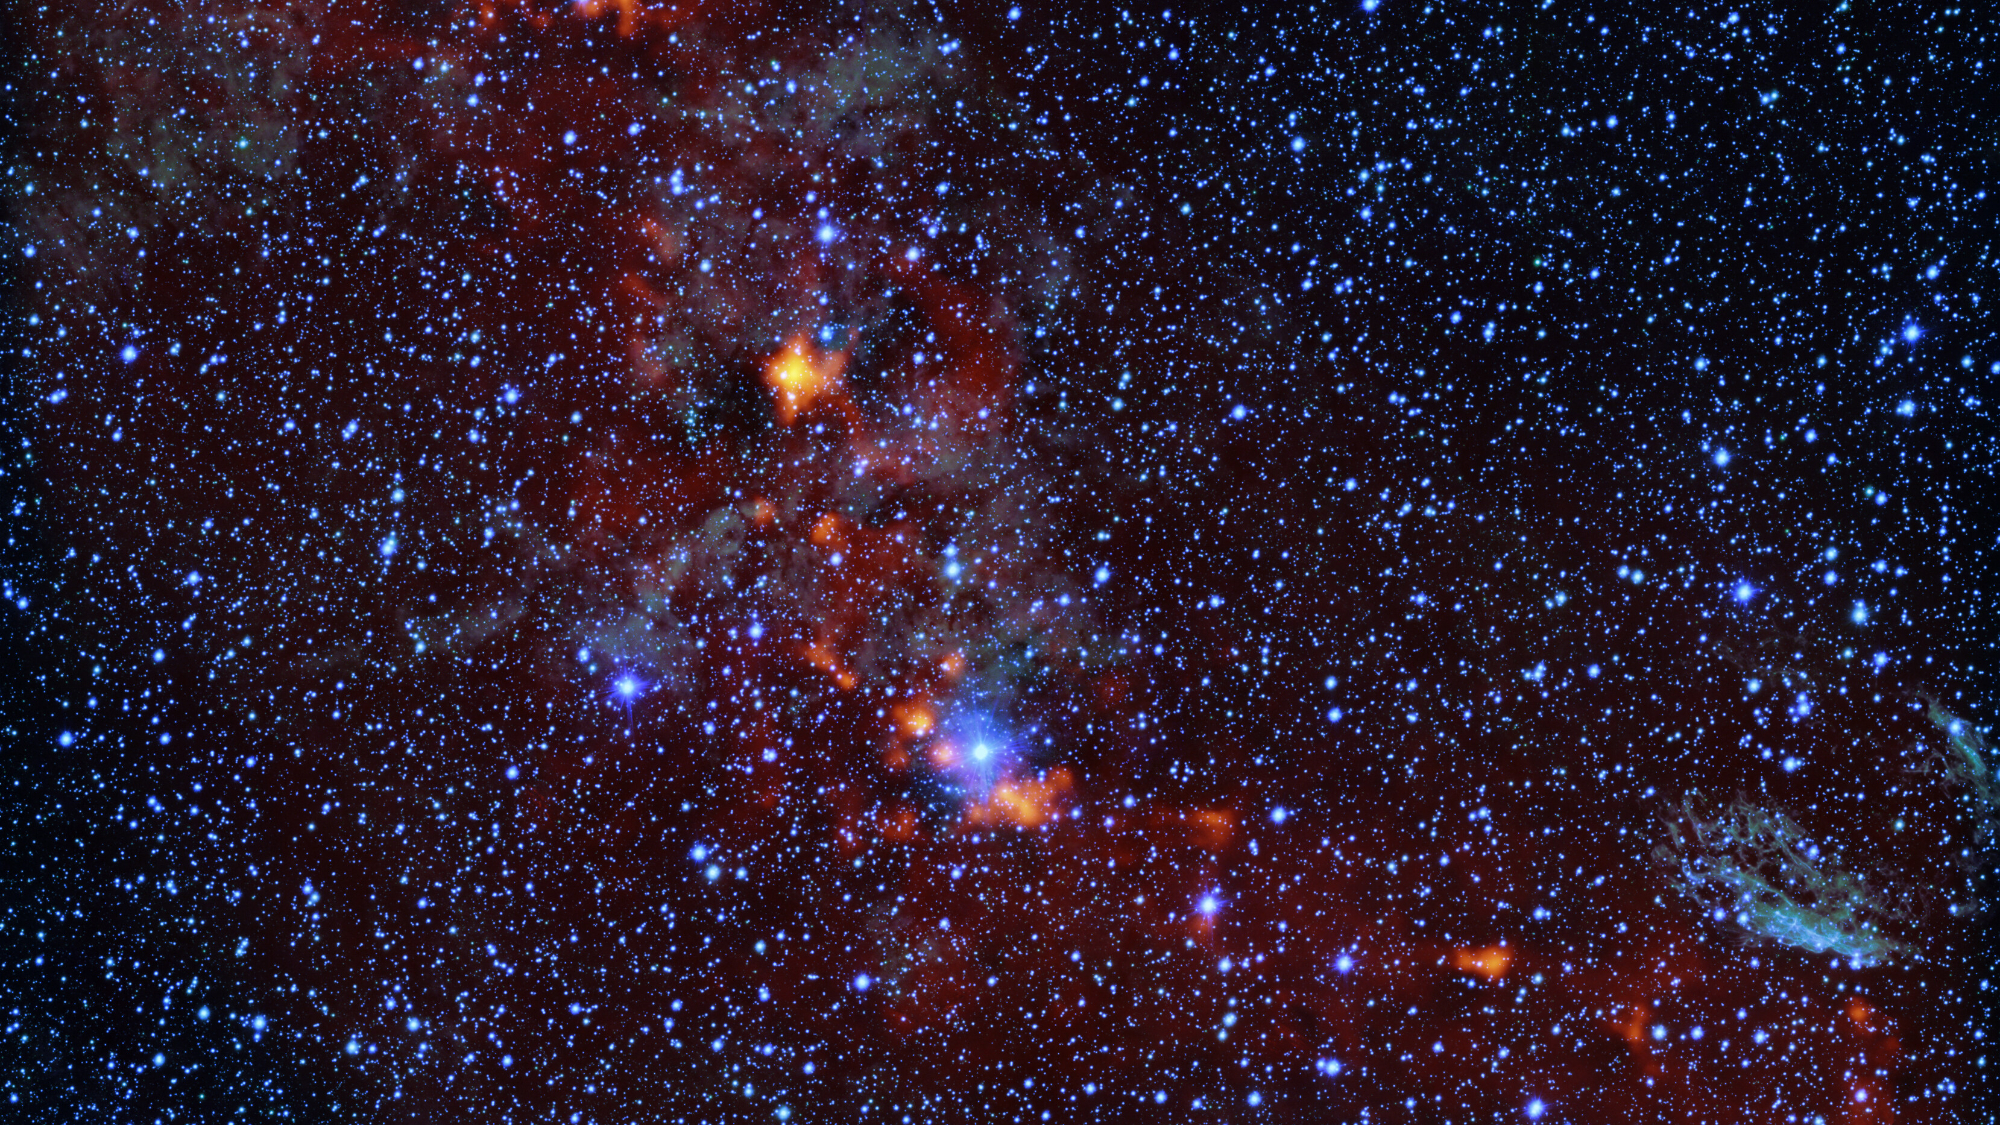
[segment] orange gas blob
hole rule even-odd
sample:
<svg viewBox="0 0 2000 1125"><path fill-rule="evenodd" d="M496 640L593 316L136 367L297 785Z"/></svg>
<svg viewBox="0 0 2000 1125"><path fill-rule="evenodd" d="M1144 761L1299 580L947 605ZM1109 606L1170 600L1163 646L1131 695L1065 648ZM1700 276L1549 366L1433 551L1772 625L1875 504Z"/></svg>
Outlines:
<svg viewBox="0 0 2000 1125"><path fill-rule="evenodd" d="M906 737L919 738L929 734L936 725L936 709L925 699L915 698L892 707L892 716L899 731Z"/></svg>
<svg viewBox="0 0 2000 1125"><path fill-rule="evenodd" d="M1031 829L1063 814L1073 788L1073 777L1067 769L1058 768L1043 777L1005 781L995 786L985 801L967 808L965 816L968 824L980 825L1008 823Z"/></svg>
<svg viewBox="0 0 2000 1125"><path fill-rule="evenodd" d="M1514 954L1510 948L1502 945L1486 947L1463 947L1454 951L1452 957L1453 968L1459 971L1479 976L1491 981L1500 979L1505 976L1511 966Z"/></svg>
<svg viewBox="0 0 2000 1125"><path fill-rule="evenodd" d="M798 416L820 400L837 394L846 356L844 352L821 352L805 336L795 336L764 365L764 380L775 392L778 419L781 425L790 426Z"/></svg>

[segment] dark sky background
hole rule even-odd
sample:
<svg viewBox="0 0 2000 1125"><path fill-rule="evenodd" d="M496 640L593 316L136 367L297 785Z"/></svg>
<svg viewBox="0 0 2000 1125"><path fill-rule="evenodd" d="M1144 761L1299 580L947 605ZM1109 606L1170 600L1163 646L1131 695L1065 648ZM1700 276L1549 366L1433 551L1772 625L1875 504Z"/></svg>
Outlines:
<svg viewBox="0 0 2000 1125"><path fill-rule="evenodd" d="M1975 6L1308 5L1238 8L398 0L394 3L10 8L3 642L20 670L0 684L5 866L0 908L1 1117L26 1121L909 1122L1957 1122L1990 1114L1992 775L1995 505L1992 16Z"/></svg>

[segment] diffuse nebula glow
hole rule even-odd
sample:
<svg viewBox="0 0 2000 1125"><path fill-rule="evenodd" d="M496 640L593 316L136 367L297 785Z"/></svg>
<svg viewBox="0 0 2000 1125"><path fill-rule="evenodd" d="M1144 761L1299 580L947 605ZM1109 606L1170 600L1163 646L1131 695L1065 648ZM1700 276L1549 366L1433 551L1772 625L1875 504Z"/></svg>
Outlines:
<svg viewBox="0 0 2000 1125"><path fill-rule="evenodd" d="M4 1078L9 1097L50 1121L247 1115L419 1121L1952 1120L1979 1052L1962 988L1994 811L1983 735L1856 654L1861 616L1828 611L1811 581L1742 576L1748 550L1707 530L1708 481L1637 484L1570 426L1585 410L1483 353L1418 294L1389 307L1355 279L1449 261L1447 233L1381 191L1415 163L1369 155L1353 219L1271 220L1304 127L1245 141L1230 93L1293 32L1143 13L587 1L38 13L25 57L46 101L12 169L33 408L14 478L35 481L37 539L7 562L18 631L48 665L12 734L42 746L20 849L46 872L3 920L37 945L7 1030L60 1065ZM1463 184L1423 205L1469 224L1489 206ZM1369 127L1396 137L1430 128L1375 99Z"/></svg>

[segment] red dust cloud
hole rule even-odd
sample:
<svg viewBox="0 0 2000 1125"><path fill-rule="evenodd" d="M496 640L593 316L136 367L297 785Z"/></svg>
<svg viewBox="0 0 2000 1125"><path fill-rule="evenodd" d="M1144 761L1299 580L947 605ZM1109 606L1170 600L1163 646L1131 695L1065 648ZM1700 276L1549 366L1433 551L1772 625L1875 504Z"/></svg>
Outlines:
<svg viewBox="0 0 2000 1125"><path fill-rule="evenodd" d="M1372 375L1328 353L1400 331L1390 313L1366 313L1292 363L1297 389L1253 403L1236 352L1263 346L1205 287L1260 301L1231 256L1247 235L1181 200L1197 191L1144 158L1182 127L1109 95L1092 28L1195 53L1179 26L1106 9L1052 44L998 7L412 2L282 8L145 6L32 20L53 110L23 143L35 185L10 211L35 256L19 275L44 343L32 362L50 526L92 531L62 558L80 695L106 722L81 723L69 800L118 805L88 856L125 895L147 863L176 869L178 903L72 940L73 977L130 980L144 1018L93 1032L83 1095L16 1079L33 1103L335 1105L374 1120L1933 1122L1964 1112L1972 1032L1937 992L1965 968L1967 868L1915 835L1970 844L1992 817L1983 739L1952 712L1895 688L1834 642L1732 618L1695 591L1729 563L1714 543L1612 557L1617 522L1562 487L1554 453L1510 495L1444 421L1474 404L1382 415ZM178 811L142 833L143 784Z"/></svg>

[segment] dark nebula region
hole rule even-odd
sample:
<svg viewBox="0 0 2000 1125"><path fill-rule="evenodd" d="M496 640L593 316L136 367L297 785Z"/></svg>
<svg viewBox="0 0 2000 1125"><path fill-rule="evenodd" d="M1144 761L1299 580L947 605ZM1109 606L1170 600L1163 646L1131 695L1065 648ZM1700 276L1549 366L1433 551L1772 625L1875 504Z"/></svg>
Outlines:
<svg viewBox="0 0 2000 1125"><path fill-rule="evenodd" d="M1995 475L1995 15L1979 5L1450 4L1434 0L1232 6L742 0L387 0L49 5L8 6L4 621L0 1119L25 1122L1525 1122L1828 1125L1991 1121L1992 937Z"/></svg>

